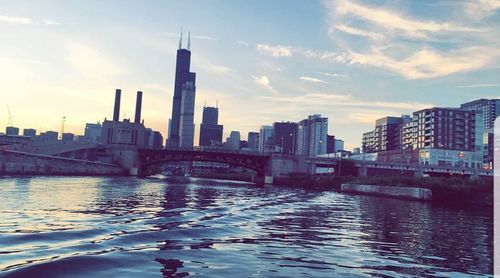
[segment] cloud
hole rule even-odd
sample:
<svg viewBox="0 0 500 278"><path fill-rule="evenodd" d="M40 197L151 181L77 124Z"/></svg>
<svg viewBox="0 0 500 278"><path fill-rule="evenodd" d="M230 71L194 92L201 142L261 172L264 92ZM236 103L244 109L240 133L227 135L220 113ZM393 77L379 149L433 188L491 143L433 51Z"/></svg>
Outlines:
<svg viewBox="0 0 500 278"><path fill-rule="evenodd" d="M257 44L256 47L258 52L262 54L274 57L289 57L293 55L293 48L289 46L277 45Z"/></svg>
<svg viewBox="0 0 500 278"><path fill-rule="evenodd" d="M385 37L381 34L379 34L374 32L370 32L362 29L360 29L342 24L339 24L335 26L335 28L348 34L360 36L367 37L374 40L379 40Z"/></svg>
<svg viewBox="0 0 500 278"><path fill-rule="evenodd" d="M6 16L0 15L0 22L16 24L32 24L35 22L30 18L22 17L18 17Z"/></svg>
<svg viewBox="0 0 500 278"><path fill-rule="evenodd" d="M345 0L331 1L330 8L331 13L338 17L343 17L345 16L354 17L369 23L374 24L383 29L389 31L396 32L400 35L404 35L413 38L427 38L429 33L442 32L473 32L478 31L477 29L464 26L449 22L439 22L424 20L413 19L408 15L398 11L394 11L387 9L370 7ZM339 25L335 24L335 26L343 26ZM352 31L352 29L347 29Z"/></svg>
<svg viewBox="0 0 500 278"><path fill-rule="evenodd" d="M500 85L500 83L483 83L481 84L462 85L456 87L458 88L472 88L489 87L499 87Z"/></svg>
<svg viewBox="0 0 500 278"><path fill-rule="evenodd" d="M319 83L327 84L329 83L320 79L314 78L312 77L302 76L298 79L310 82Z"/></svg>
<svg viewBox="0 0 500 278"><path fill-rule="evenodd" d="M43 24L48 25L61 25L61 23L55 20L51 19L43 19Z"/></svg>
<svg viewBox="0 0 500 278"><path fill-rule="evenodd" d="M467 72L480 69L494 64L500 57L500 50L488 47L471 47L448 52L444 54L430 49L422 49L403 59L394 58L384 53L375 51L368 53L361 53L351 52L349 64L357 64L377 67L385 69L398 74L408 79L419 79L434 78L461 72Z"/></svg>
<svg viewBox="0 0 500 278"><path fill-rule="evenodd" d="M272 87L270 83L270 79L266 76L253 76L252 74L252 77L255 83L264 88L268 90L273 93L277 93L277 91Z"/></svg>
<svg viewBox="0 0 500 278"><path fill-rule="evenodd" d="M470 0L464 4L464 10L469 17L473 18L476 20L480 20L493 14L499 9L500 9L500 1L498 0Z"/></svg>
<svg viewBox="0 0 500 278"><path fill-rule="evenodd" d="M344 79L348 78L348 75L344 74L333 73L323 72L316 72L319 74L330 77L342 78Z"/></svg>
<svg viewBox="0 0 500 278"><path fill-rule="evenodd" d="M239 40L235 42L237 43L237 44L241 46L248 47L249 47L249 43L245 41L241 40Z"/></svg>

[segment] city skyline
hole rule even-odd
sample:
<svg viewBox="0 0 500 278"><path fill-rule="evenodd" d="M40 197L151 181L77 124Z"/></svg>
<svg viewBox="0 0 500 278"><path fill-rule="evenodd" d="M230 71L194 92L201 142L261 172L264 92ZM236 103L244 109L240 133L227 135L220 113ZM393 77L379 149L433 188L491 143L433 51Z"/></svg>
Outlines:
<svg viewBox="0 0 500 278"><path fill-rule="evenodd" d="M312 114L321 114L329 119L329 133L345 140L347 149L360 146L362 133L371 128L375 119L387 116L397 116L433 106L456 107L461 103L480 98L498 98L500 89L499 50L499 31L493 27L500 22L497 1L472 2L394 3L369 4L365 1L254 2L250 3L237 1L223 5L212 5L217 1L197 2L148 2L148 6L122 1L71 3L52 1L35 8L30 0L13 3L5 2L0 17L2 61L4 65L0 79L4 87L3 96L13 115L14 127L59 131L62 117L66 115L66 131L82 134L86 122L101 122L112 117L112 92L117 87L123 89L121 118L133 118L136 90L144 91L143 118L147 126L159 131L166 137L167 120L171 114L177 44L181 26L192 31L192 68L198 75L195 114L195 143L198 138L204 100L212 106L219 100L220 122L224 124L224 139L234 129L246 135L250 131L258 131L261 126L283 121L298 121ZM224 21L213 17L219 13L225 15L235 26L224 26ZM279 13L279 5L290 4L287 16ZM6 120L8 115L5 105L1 110ZM8 125L4 119L0 125ZM389 27L390 23L400 27Z"/></svg>

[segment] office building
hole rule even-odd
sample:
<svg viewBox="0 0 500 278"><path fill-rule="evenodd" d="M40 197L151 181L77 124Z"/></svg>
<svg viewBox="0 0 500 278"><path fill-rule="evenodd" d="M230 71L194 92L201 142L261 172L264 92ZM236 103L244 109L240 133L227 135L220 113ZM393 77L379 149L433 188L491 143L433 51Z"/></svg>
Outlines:
<svg viewBox="0 0 500 278"><path fill-rule="evenodd" d="M181 141L185 144L191 143L191 129L194 130L193 123L189 123L190 115L190 111L189 107L192 101L194 104L196 74L190 71L191 52L190 49L190 39L188 36L188 42L187 49L182 48L182 32L177 52L173 99L172 108L172 115L169 121L167 145L173 147L177 147L181 146ZM184 113L186 113L184 118L185 122L181 124L181 115L183 108L182 102L184 93L188 94L184 100L185 106ZM181 130L186 138L185 141L181 139Z"/></svg>
<svg viewBox="0 0 500 278"><path fill-rule="evenodd" d="M500 99L480 99L461 104L460 108L469 111L473 111L477 114L482 114L482 120L481 124L483 129L489 129L494 127L494 123L496 118L500 115Z"/></svg>
<svg viewBox="0 0 500 278"><path fill-rule="evenodd" d="M61 139L61 141L69 143L70 142L74 142L75 136L73 133L63 133Z"/></svg>
<svg viewBox="0 0 500 278"><path fill-rule="evenodd" d="M213 147L222 145L223 130L223 126L218 124L218 107L204 107L203 109L202 122L200 126L200 131L199 146L209 146Z"/></svg>
<svg viewBox="0 0 500 278"><path fill-rule="evenodd" d="M335 153L335 136L331 135L327 135L327 154Z"/></svg>
<svg viewBox="0 0 500 278"><path fill-rule="evenodd" d="M259 133L259 147L258 149L259 153L266 154L275 152L274 151L274 142L273 135L274 131L272 126L261 126Z"/></svg>
<svg viewBox="0 0 500 278"><path fill-rule="evenodd" d="M296 142L298 127L298 123L288 122L275 122L273 125L273 133L274 145L276 146L280 153L291 154L295 154Z"/></svg>
<svg viewBox="0 0 500 278"><path fill-rule="evenodd" d="M256 132L249 132L248 135L247 139L248 143L248 147L249 149L257 151L259 148L259 143L260 133Z"/></svg>
<svg viewBox="0 0 500 278"><path fill-rule="evenodd" d="M34 138L36 135L36 130L34 129L29 128L27 129L23 129L23 136Z"/></svg>
<svg viewBox="0 0 500 278"><path fill-rule="evenodd" d="M99 123L96 124L92 123L86 123L84 134L85 140L91 143L96 143L100 142L101 135L102 131L102 125Z"/></svg>
<svg viewBox="0 0 500 278"><path fill-rule="evenodd" d="M12 136L16 136L19 135L19 128L11 126L7 126L9 127L6 127L6 135Z"/></svg>
<svg viewBox="0 0 500 278"><path fill-rule="evenodd" d="M183 85L182 94L181 107L180 122L179 133L180 143L180 147L188 148L193 147L194 143L194 117L195 95L195 87L194 82L188 81Z"/></svg>
<svg viewBox="0 0 500 278"><path fill-rule="evenodd" d="M344 141L340 139L334 139L334 152L336 153L341 151L345 151L344 146Z"/></svg>
<svg viewBox="0 0 500 278"><path fill-rule="evenodd" d="M237 150L240 148L240 139L241 141L240 132L238 131L231 131L230 135L226 140L226 145L225 143L226 148L230 149Z"/></svg>

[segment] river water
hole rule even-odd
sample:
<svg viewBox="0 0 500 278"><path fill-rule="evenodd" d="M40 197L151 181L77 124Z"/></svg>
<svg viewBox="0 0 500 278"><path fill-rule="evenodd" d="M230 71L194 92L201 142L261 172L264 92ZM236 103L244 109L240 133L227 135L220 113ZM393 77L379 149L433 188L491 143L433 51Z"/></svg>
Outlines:
<svg viewBox="0 0 500 278"><path fill-rule="evenodd" d="M257 188L249 184L197 179L185 180L120 178L37 177L33 178L0 178L0 276L13 277L248 277L471 277L487 276L493 272L493 214L491 209L465 209L445 207L432 204L376 197L347 195L335 192L323 192L282 187Z"/></svg>

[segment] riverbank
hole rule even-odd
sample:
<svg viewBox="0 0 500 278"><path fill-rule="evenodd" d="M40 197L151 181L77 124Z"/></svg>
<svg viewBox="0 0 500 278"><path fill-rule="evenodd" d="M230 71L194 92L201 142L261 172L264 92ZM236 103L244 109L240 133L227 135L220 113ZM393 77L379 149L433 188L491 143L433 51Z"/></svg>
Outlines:
<svg viewBox="0 0 500 278"><path fill-rule="evenodd" d="M420 178L410 177L383 177L379 176L367 177L361 177L345 176L341 177L331 176L316 176L304 174L293 174L286 178L275 178L274 185L280 186L287 186L305 188L320 190L329 190L340 191L341 184L359 184L421 188L431 189L432 193L432 202L437 204L493 206L493 178L481 178L473 180L467 178L451 177L424 177Z"/></svg>

